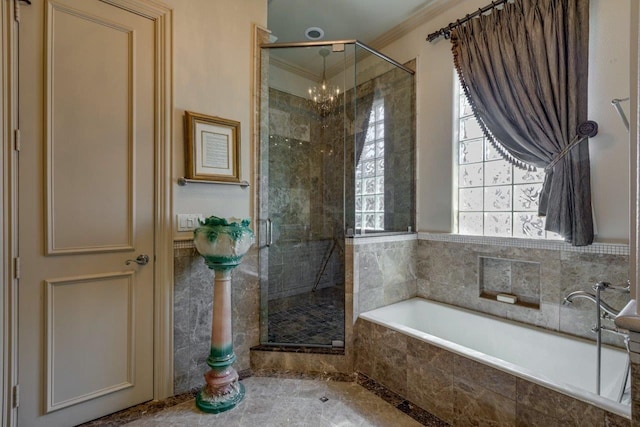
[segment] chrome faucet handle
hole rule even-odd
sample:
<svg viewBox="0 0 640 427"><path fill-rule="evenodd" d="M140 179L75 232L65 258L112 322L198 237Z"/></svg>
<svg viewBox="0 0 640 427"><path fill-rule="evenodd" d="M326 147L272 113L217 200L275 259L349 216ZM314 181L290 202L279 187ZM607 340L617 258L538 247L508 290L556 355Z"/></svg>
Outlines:
<svg viewBox="0 0 640 427"><path fill-rule="evenodd" d="M626 285L627 286L616 286L611 284L611 283L603 281L598 282L593 286L593 290L611 290L620 292L625 293L630 293L630 280L627 280Z"/></svg>

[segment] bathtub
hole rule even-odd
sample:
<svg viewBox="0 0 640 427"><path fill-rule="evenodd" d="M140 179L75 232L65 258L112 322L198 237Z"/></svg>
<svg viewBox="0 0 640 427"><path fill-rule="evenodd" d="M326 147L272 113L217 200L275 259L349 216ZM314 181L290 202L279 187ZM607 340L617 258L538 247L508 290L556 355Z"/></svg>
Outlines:
<svg viewBox="0 0 640 427"><path fill-rule="evenodd" d="M616 402L623 381L627 360L626 351L603 345L602 357L601 395L595 394L596 380L596 347L594 342L533 327L503 319L499 319L460 308L418 298L414 298L363 313L359 317L510 374L570 396L626 418L630 418L630 406Z"/></svg>

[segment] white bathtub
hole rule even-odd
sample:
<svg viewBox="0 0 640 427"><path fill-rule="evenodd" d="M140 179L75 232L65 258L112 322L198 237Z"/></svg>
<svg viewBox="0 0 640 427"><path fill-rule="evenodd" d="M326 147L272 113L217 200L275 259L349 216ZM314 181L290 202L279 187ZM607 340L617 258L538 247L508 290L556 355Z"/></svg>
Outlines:
<svg viewBox="0 0 640 427"><path fill-rule="evenodd" d="M602 350L601 395L595 394L596 382L596 347L594 342L576 338L510 321L487 316L467 310L418 298L414 298L360 314L360 317L519 377L560 392L625 417L630 418L630 406L616 402L617 395L623 382L627 358L626 351L606 346Z"/></svg>

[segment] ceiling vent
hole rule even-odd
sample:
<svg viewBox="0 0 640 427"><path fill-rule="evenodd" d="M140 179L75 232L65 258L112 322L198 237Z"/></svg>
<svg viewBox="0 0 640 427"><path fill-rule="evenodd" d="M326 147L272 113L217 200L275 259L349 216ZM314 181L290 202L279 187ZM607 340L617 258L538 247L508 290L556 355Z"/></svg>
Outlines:
<svg viewBox="0 0 640 427"><path fill-rule="evenodd" d="M310 27L305 30L305 35L307 39L312 40L319 40L323 38L324 36L324 30L318 27Z"/></svg>

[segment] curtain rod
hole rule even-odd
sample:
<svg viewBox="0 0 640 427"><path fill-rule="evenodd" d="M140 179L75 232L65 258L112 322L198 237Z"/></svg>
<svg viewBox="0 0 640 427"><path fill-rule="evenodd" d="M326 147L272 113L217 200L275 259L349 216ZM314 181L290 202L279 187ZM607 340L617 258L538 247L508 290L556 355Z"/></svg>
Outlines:
<svg viewBox="0 0 640 427"><path fill-rule="evenodd" d="M442 36L449 40L451 30L468 21L473 18L489 11L496 7L509 1L510 0L497 0L493 1L489 5L485 6L470 14L468 14L463 18L451 23L444 27L428 35L426 39L428 42L432 42Z"/></svg>

